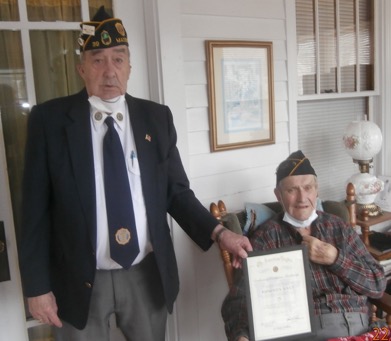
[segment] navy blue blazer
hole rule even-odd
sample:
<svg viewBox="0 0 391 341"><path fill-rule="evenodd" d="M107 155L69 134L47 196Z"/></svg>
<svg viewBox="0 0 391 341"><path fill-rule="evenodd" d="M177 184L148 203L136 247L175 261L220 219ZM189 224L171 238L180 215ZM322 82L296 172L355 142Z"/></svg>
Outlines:
<svg viewBox="0 0 391 341"><path fill-rule="evenodd" d="M23 200L22 207L23 217L20 249L20 266L25 297L33 297L53 291L57 301L59 317L80 329L85 328L96 268L96 216L95 181L89 105L87 93L83 90L75 95L54 99L34 107L29 115L23 184ZM191 238L205 251L213 244L210 237L213 230L218 223L200 203L191 190L176 145L176 133L171 112L167 106L126 95L138 157L150 236L163 286L167 308L170 313L179 290L179 282L177 265L167 220L167 212L171 215Z"/></svg>

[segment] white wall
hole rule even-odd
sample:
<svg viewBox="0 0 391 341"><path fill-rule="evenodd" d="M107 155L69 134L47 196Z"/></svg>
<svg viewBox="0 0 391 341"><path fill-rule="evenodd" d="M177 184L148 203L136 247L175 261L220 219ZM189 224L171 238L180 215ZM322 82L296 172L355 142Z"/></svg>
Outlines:
<svg viewBox="0 0 391 341"><path fill-rule="evenodd" d="M184 93L184 108L173 112L179 138L178 145L189 176L192 188L202 203L208 208L211 201L223 199L226 203L229 210L236 210L242 207L245 201L261 202L274 200L273 192L276 165L289 154L289 133L287 47L285 8L285 0L249 0L244 4L235 0L172 0L163 9L159 8L159 21L170 19L170 27L179 29L179 41L172 40L169 48L177 50L177 42L181 48L174 61L162 56L163 81L170 74L164 71L182 58L183 70L177 69L175 77L183 79ZM204 40L240 40L273 41L273 48L276 143L272 145L212 153L210 149L209 136L206 60L204 44ZM180 229L176 227L173 234L180 271L181 288L176 307L175 323L178 332L177 339L183 341L225 340L224 328L220 313L221 304L228 290L217 246L205 253L198 249ZM172 108L170 100L177 102L182 93L168 95L164 86L164 102ZM176 19L180 19L180 27L176 27ZM163 54L166 46L161 44ZM174 9L179 2L180 9Z"/></svg>
<svg viewBox="0 0 391 341"><path fill-rule="evenodd" d="M186 107L190 170L189 174L193 188L201 201L207 206L212 200L224 199L230 210L242 207L244 201L262 201L274 199L273 190L275 167L281 159L288 154L288 102L286 29L284 0L249 0L245 4L232 0L199 1L181 0L182 37L186 96ZM276 144L214 153L210 153L208 113L207 80L205 51L204 44L205 40L248 40L273 42L276 137Z"/></svg>

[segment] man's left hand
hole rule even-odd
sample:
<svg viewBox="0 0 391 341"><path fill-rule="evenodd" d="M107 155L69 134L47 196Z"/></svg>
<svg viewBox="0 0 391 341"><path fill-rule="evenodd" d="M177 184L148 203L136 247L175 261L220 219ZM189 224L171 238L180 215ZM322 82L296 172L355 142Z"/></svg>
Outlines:
<svg viewBox="0 0 391 341"><path fill-rule="evenodd" d="M303 235L303 239L302 243L308 247L309 257L312 262L323 265L329 265L333 264L336 260L338 256L338 250L332 245L328 243L322 241L312 236L307 235Z"/></svg>

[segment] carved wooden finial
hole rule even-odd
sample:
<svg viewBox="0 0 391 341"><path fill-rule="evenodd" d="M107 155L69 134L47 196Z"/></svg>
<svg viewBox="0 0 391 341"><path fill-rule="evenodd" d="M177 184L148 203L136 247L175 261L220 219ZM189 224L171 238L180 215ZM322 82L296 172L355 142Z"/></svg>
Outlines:
<svg viewBox="0 0 391 341"><path fill-rule="evenodd" d="M221 216L220 211L217 205L213 202L210 205L210 211L213 216L218 219L221 219Z"/></svg>
<svg viewBox="0 0 391 341"><path fill-rule="evenodd" d="M368 209L364 208L361 211L361 219L364 221L368 221L369 219L369 213Z"/></svg>
<svg viewBox="0 0 391 341"><path fill-rule="evenodd" d="M356 213L357 215L356 208L355 188L352 183L348 183L347 187L346 188L346 204L349 212L350 220L350 224L354 227L356 224Z"/></svg>
<svg viewBox="0 0 391 341"><path fill-rule="evenodd" d="M353 184L352 183L348 183L347 187L346 188L347 201L348 200L351 199L349 200L355 201L355 189Z"/></svg>
<svg viewBox="0 0 391 341"><path fill-rule="evenodd" d="M217 206L218 204L218 208L220 212L221 217L222 216L225 215L227 212L225 204L222 200L219 200Z"/></svg>

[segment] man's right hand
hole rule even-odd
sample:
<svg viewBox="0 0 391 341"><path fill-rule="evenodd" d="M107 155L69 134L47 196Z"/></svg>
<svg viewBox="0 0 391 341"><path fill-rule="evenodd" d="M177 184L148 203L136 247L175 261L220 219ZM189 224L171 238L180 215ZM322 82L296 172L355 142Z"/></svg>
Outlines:
<svg viewBox="0 0 391 341"><path fill-rule="evenodd" d="M251 245L249 240L246 236L240 235L231 231L220 224L213 230L212 239L217 241L221 250L226 250L233 255L232 264L234 268L241 268L242 260L248 256L248 252L253 251L252 245ZM216 235L220 235L219 236L218 240L216 240Z"/></svg>
<svg viewBox="0 0 391 341"><path fill-rule="evenodd" d="M49 325L53 325L57 327L62 327L62 323L57 314L58 307L57 306L55 297L53 293L49 291L49 293L42 295L34 297L30 297L27 299L30 312L34 319L36 319L41 322Z"/></svg>
<svg viewBox="0 0 391 341"><path fill-rule="evenodd" d="M237 341L248 341L250 340L245 337L241 336Z"/></svg>

